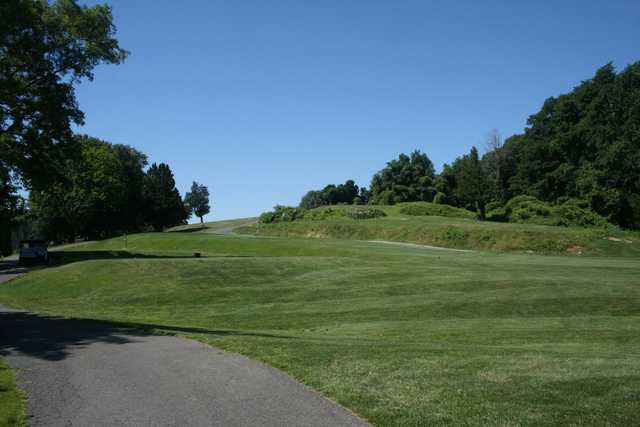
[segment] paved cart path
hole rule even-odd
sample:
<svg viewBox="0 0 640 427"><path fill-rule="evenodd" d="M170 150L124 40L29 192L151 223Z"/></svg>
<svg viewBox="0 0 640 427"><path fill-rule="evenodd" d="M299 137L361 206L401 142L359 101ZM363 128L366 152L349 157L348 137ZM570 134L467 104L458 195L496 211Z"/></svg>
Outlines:
<svg viewBox="0 0 640 427"><path fill-rule="evenodd" d="M105 323L50 317L0 307L0 353L16 371L20 387L28 394L27 411L30 426L332 426L364 426L368 424L341 407L300 384L282 372L247 358L219 350L195 341L176 337L152 335L135 329ZM20 272L4 273L0 271L0 283Z"/></svg>

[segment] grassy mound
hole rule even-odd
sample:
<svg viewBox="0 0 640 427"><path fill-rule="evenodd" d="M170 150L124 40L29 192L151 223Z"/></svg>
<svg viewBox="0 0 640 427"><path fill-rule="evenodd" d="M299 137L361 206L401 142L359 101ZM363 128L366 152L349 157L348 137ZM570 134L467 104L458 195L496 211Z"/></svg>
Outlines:
<svg viewBox="0 0 640 427"><path fill-rule="evenodd" d="M256 222L258 218L252 217L244 218L206 222L202 224L199 223L182 225L173 227L166 230L168 232L191 232L208 231L241 226L251 224Z"/></svg>
<svg viewBox="0 0 640 427"><path fill-rule="evenodd" d="M156 233L130 236L126 252L121 238L74 246L63 257L70 259L100 258L32 272L0 287L1 304L60 315L135 323L199 340L264 361L286 372L378 425L633 425L640 410L640 360L636 355L640 347L640 261L634 259L580 258L429 250L344 240L224 237L200 233ZM355 224L390 221L386 218L367 221L335 220ZM206 258L186 258L194 249L204 253Z"/></svg>
<svg viewBox="0 0 640 427"><path fill-rule="evenodd" d="M449 218L432 216L418 217L389 216L365 221L355 221L337 218L321 221L297 221L285 223L262 224L258 227L243 227L238 229L238 233L255 234L270 236L331 238L365 240L387 240L453 248L489 251L530 252L546 254L625 256L640 257L640 234L636 232L628 232L598 228L568 227L556 227L527 224L485 222L460 218Z"/></svg>
<svg viewBox="0 0 640 427"><path fill-rule="evenodd" d="M431 216L452 217L456 217L472 219L476 218L476 214L465 209L457 208L452 206L440 204L424 202L413 202L409 203L401 203L397 205L401 214L416 216Z"/></svg>

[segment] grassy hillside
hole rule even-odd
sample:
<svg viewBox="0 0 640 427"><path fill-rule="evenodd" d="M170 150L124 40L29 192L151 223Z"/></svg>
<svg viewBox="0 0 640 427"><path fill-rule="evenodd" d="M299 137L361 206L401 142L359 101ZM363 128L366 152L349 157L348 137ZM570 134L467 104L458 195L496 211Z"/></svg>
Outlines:
<svg viewBox="0 0 640 427"><path fill-rule="evenodd" d="M274 236L331 238L366 240L387 240L462 249L490 251L532 252L543 254L602 255L640 257L640 233L622 231L613 227L605 228L564 227L480 221L470 218L468 211L450 207L445 210L438 210L441 205L425 203L407 203L394 206L376 206L375 208L386 212L386 217L360 220L355 220L341 215L319 220L306 219L268 224L257 224L236 229L240 233Z"/></svg>
<svg viewBox="0 0 640 427"><path fill-rule="evenodd" d="M240 219L222 220L218 221L206 222L202 224L199 223L183 225L178 226L167 229L166 231L171 232L188 232L209 231L216 230L250 224L254 223L258 218L238 218Z"/></svg>
<svg viewBox="0 0 640 427"><path fill-rule="evenodd" d="M159 233L130 236L125 251L122 238L71 247L61 254L68 263L59 267L36 271L0 287L0 303L55 314L142 324L165 332L185 335L264 361L282 369L378 425L626 425L635 424L640 407L640 259L590 258L447 251L385 245L349 240L220 236L200 233ZM190 258L192 251L201 251L207 258Z"/></svg>
<svg viewBox="0 0 640 427"><path fill-rule="evenodd" d="M24 413L24 404L22 392L18 390L13 373L8 366L2 357L0 357L0 427L18 427L26 425Z"/></svg>

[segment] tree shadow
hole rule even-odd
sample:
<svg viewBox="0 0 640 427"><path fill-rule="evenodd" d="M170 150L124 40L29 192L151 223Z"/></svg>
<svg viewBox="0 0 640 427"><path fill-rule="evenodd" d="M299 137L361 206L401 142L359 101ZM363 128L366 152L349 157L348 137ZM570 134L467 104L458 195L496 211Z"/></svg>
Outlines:
<svg viewBox="0 0 640 427"><path fill-rule="evenodd" d="M192 254L172 255L154 254L135 252L131 252L123 250L101 250L96 251L60 251L50 252L49 257L49 266L58 266L78 262L92 260L138 259L158 259L177 260L184 259L227 258L255 258L255 255L219 254L221 255L203 255L195 256L196 251Z"/></svg>
<svg viewBox="0 0 640 427"><path fill-rule="evenodd" d="M202 334L220 336L246 336L276 338L286 339L290 337L246 331L214 330L204 328L173 326L139 323L109 322L89 320L69 319L60 317L40 315L22 311L8 310L0 310L0 356L6 356L15 352L46 360L55 361L62 360L70 355L71 350L87 346L93 343L126 344L136 342L136 338L152 335L153 331L158 331L169 334L184 333Z"/></svg>
<svg viewBox="0 0 640 427"><path fill-rule="evenodd" d="M207 229L207 227L205 226L200 226L198 227L194 227L176 230L170 230L167 232L172 233L192 233L202 231Z"/></svg>
<svg viewBox="0 0 640 427"><path fill-rule="evenodd" d="M106 250L102 251L53 251L49 253L50 265L60 265L83 261L92 260L132 259L183 259L196 258L193 254L176 255L147 254L143 253L131 252L123 250Z"/></svg>

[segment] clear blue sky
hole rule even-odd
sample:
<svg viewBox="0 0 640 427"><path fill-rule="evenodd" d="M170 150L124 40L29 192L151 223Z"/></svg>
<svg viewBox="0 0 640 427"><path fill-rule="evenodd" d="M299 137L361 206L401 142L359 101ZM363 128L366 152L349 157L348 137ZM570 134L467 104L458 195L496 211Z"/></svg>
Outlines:
<svg viewBox="0 0 640 427"><path fill-rule="evenodd" d="M116 143L130 144L148 154L151 162L169 162L183 195L194 179L209 186L213 199L213 211L207 220L255 215L277 204L297 204L303 192L350 179L368 187L371 175L400 153L418 149L427 153L438 169L475 145L482 146L486 134L495 127L505 136L522 131L528 116L537 111L547 97L569 91L610 60L619 68L640 59L640 1L437 1L309 0L175 1L111 0L121 45L132 52L124 65L99 67L95 81L82 83L77 92L87 123L80 131Z"/></svg>

